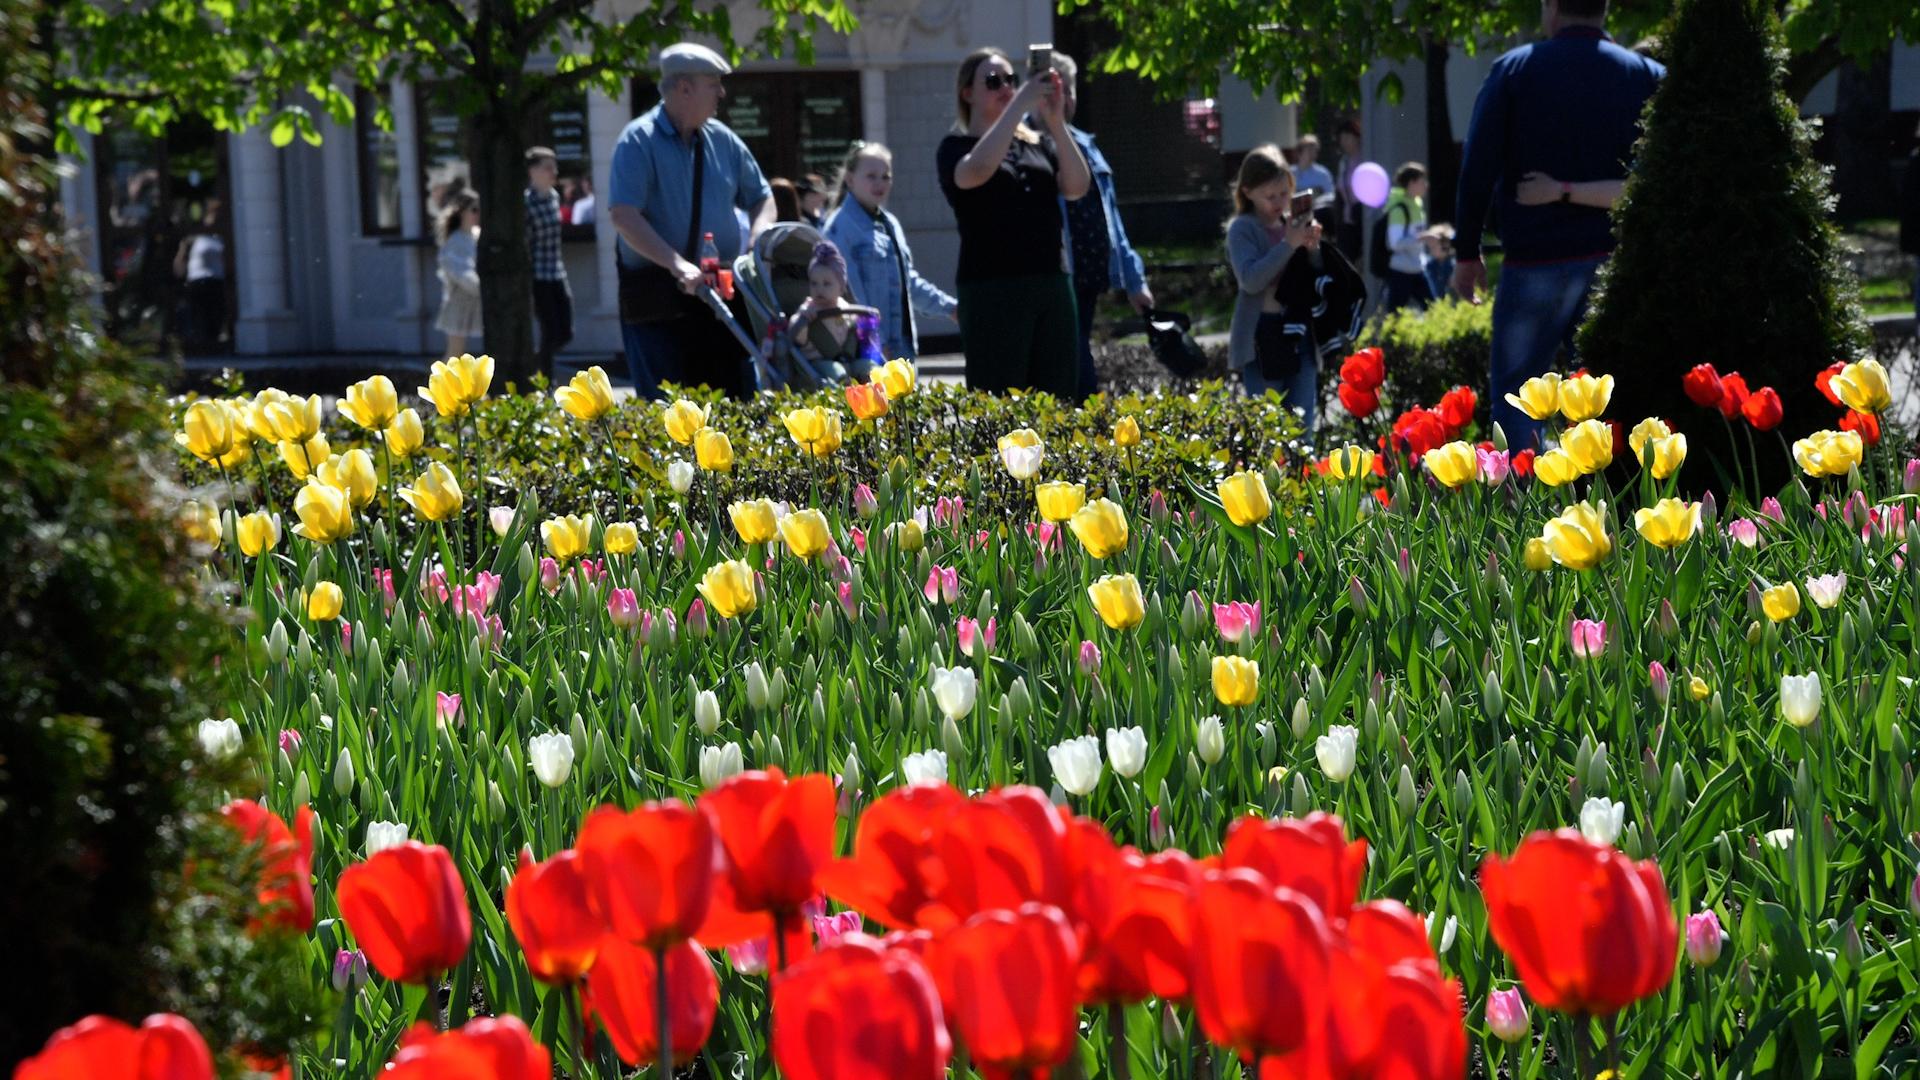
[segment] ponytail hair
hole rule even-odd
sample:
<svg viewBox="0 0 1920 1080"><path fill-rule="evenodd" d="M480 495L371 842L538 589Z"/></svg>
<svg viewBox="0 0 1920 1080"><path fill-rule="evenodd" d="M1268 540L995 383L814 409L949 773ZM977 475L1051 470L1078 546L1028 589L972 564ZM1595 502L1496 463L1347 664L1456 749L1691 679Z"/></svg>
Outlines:
<svg viewBox="0 0 1920 1080"><path fill-rule="evenodd" d="M459 229L463 215L467 210L479 207L479 195L470 188L462 188L450 196L445 204L441 213L435 220L434 227L436 242L442 245Z"/></svg>

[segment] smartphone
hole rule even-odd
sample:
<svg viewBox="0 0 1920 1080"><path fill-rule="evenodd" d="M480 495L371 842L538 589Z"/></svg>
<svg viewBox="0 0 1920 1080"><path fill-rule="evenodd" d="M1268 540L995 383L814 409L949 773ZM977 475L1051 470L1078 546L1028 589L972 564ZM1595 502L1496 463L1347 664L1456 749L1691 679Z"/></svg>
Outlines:
<svg viewBox="0 0 1920 1080"><path fill-rule="evenodd" d="M1313 211L1315 198L1315 193L1313 189L1306 189L1295 194L1292 198L1288 217L1298 218L1304 216L1310 217Z"/></svg>
<svg viewBox="0 0 1920 1080"><path fill-rule="evenodd" d="M1029 45L1028 68L1029 79L1045 74L1052 70L1053 46L1049 43Z"/></svg>

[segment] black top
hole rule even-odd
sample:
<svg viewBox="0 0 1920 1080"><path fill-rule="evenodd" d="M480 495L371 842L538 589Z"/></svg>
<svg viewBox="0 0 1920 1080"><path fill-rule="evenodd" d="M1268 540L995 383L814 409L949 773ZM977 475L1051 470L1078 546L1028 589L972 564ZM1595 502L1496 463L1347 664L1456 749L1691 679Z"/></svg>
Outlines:
<svg viewBox="0 0 1920 1080"><path fill-rule="evenodd" d="M941 188L954 212L961 240L957 280L961 282L1008 278L1065 272L1056 152L1051 138L1043 135L1038 145L1015 138L994 176L980 187L962 190L954 182L955 167L980 140L970 135L950 134L938 146L937 165Z"/></svg>

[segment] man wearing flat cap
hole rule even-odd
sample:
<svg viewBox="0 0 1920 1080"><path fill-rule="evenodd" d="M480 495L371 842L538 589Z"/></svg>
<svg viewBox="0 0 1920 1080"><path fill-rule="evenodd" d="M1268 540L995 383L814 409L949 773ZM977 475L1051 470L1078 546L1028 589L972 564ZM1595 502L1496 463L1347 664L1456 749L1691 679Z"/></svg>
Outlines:
<svg viewBox="0 0 1920 1080"><path fill-rule="evenodd" d="M608 219L617 231L616 251L624 345L636 392L658 400L662 382L715 387L742 398L752 390L746 354L727 327L694 294L703 277L698 258L704 234L711 234L724 267L741 252L735 207L748 212L755 236L775 220L771 189L747 145L715 117L724 94L721 78L732 70L721 56L700 44L682 43L666 49L659 58L661 103L628 124L617 140L611 160Z"/></svg>

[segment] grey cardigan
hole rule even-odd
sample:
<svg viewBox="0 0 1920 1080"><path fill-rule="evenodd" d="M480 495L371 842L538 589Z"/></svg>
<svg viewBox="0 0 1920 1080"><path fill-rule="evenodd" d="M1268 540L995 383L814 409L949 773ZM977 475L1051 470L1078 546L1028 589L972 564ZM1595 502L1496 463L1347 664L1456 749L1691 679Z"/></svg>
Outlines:
<svg viewBox="0 0 1920 1080"><path fill-rule="evenodd" d="M1241 214L1230 220L1226 234L1227 257L1239 289L1231 323L1229 348L1230 364L1234 370L1244 369L1254 361L1255 331L1264 299L1270 292L1293 250L1283 241L1274 241L1255 215Z"/></svg>

